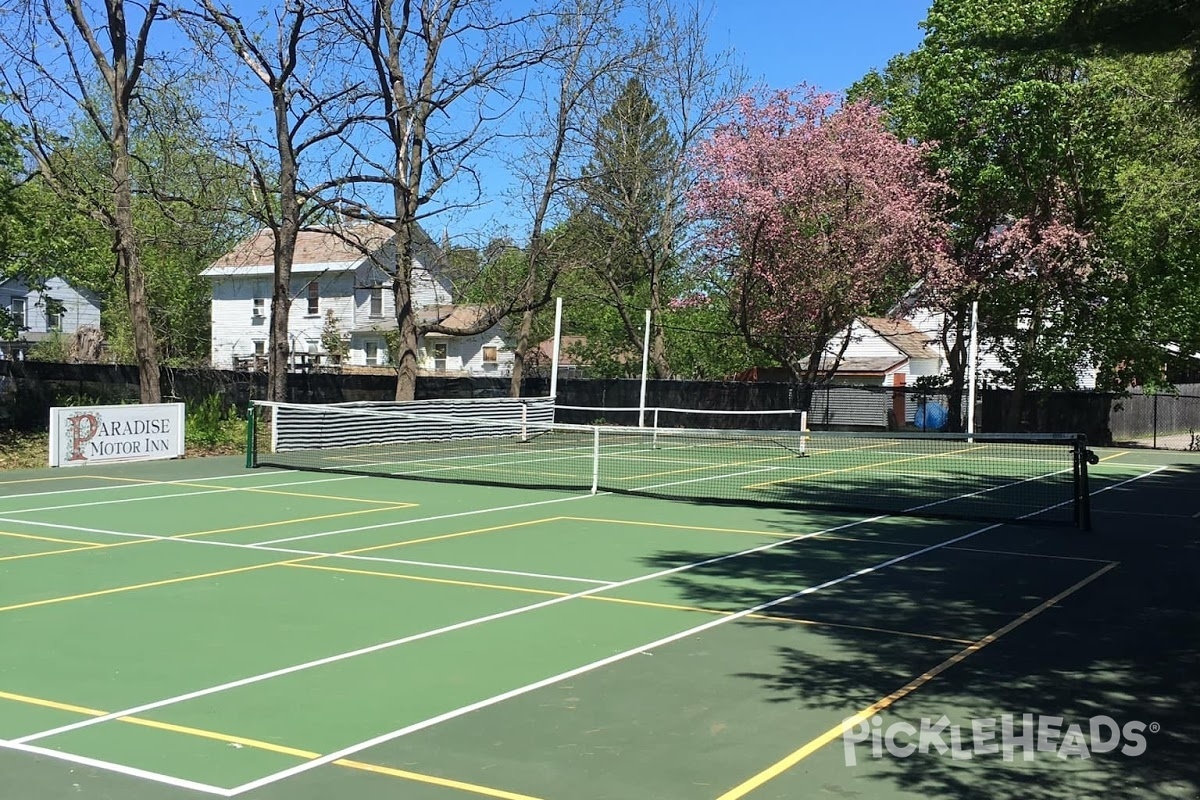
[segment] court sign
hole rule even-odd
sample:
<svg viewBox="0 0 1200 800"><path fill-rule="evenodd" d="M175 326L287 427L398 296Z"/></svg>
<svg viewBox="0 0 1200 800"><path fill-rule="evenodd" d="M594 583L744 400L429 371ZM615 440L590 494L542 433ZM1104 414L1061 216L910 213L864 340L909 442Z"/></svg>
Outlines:
<svg viewBox="0 0 1200 800"><path fill-rule="evenodd" d="M49 464L53 467L142 460L175 458L183 455L185 427L184 421L185 403L114 405L86 407L55 407L50 410Z"/></svg>

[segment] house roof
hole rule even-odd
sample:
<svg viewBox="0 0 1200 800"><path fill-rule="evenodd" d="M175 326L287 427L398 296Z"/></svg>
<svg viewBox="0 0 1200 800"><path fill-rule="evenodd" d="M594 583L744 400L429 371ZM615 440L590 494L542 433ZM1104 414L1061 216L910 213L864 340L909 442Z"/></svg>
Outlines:
<svg viewBox="0 0 1200 800"><path fill-rule="evenodd" d="M904 365L908 360L909 356L891 357L847 357L842 359L837 370L837 375L884 375ZM823 372L833 368L835 356L826 353L822 358L820 368ZM807 358L801 362L803 366L807 366Z"/></svg>
<svg viewBox="0 0 1200 800"><path fill-rule="evenodd" d="M427 306L416 310L415 314L419 324L435 323L454 329L464 329L476 324L487 315L488 310L484 305L443 305ZM397 330L397 321L393 316L373 322L371 325L354 329L351 333L369 333ZM452 334L428 333L429 337L446 337Z"/></svg>
<svg viewBox="0 0 1200 800"><path fill-rule="evenodd" d="M51 281L58 280L65 286L78 294L86 300L99 307L101 299L96 293L84 287L74 285L66 279L56 275L47 279L47 284ZM0 280L0 289L12 291L20 289L20 293L28 295L32 292L31 288L20 274ZM54 291L47 285L47 291Z"/></svg>
<svg viewBox="0 0 1200 800"><path fill-rule="evenodd" d="M938 359L940 354L929 346L933 340L930 335L919 330L909 320L880 317L861 317L860 321L884 339L899 351L910 358L919 359Z"/></svg>
<svg viewBox="0 0 1200 800"><path fill-rule="evenodd" d="M396 235L387 227L373 223L367 224L301 231L298 235L293 263L293 271L302 273L352 269L365 259L363 250L376 251ZM269 274L273 273L275 236L271 228L263 228L241 241L230 251L216 260L200 274L210 277L251 274Z"/></svg>
<svg viewBox="0 0 1200 800"><path fill-rule="evenodd" d="M563 335L560 340L559 364L567 366L580 366L583 362L571 350L587 345L587 337L579 336ZM553 364L554 342L550 339L539 343L534 352L530 354L535 362Z"/></svg>

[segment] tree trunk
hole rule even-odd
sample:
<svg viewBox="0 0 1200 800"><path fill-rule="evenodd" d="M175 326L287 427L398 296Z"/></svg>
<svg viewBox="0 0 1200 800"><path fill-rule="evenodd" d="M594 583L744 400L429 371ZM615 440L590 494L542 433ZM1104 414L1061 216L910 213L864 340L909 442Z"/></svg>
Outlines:
<svg viewBox="0 0 1200 800"><path fill-rule="evenodd" d="M1029 330L1025 336L1013 374L1013 388L1006 416L1006 431L1011 432L1020 432L1023 415L1023 406L1028 387L1033 358L1040 336L1042 324L1039 292L1033 304Z"/></svg>
<svg viewBox="0 0 1200 800"><path fill-rule="evenodd" d="M403 268L404 251L411 253L411 246L402 247L397 244L397 266L392 285L396 311L397 329L395 352L391 355L395 362L397 377L395 396L396 401L414 400L415 395L418 366L417 352L419 333L413 303L410 276L411 269ZM411 265L411 254L407 263Z"/></svg>
<svg viewBox="0 0 1200 800"><path fill-rule="evenodd" d="M524 360L528 351L534 312L531 308L523 312L520 324L518 328L511 376L509 393L511 397L520 397L521 395L524 367Z"/></svg>
<svg viewBox="0 0 1200 800"><path fill-rule="evenodd" d="M291 302L291 270L296 240L296 231L294 226L289 230L286 221L276 233L275 271L270 316L270 343L268 359L268 399L275 402L286 402L288 397L289 317Z"/></svg>
<svg viewBox="0 0 1200 800"><path fill-rule="evenodd" d="M661 311L661 268L656 264L652 269L650 290L651 330L650 363L655 377L661 379L670 378L670 368L665 356L665 340L663 327L660 323Z"/></svg>
<svg viewBox="0 0 1200 800"><path fill-rule="evenodd" d="M960 432L964 430L964 422L962 412L962 400L966 382L967 358L967 343L965 342L966 318L969 313L969 306L960 303L952 310L946 310L941 333L942 344L947 357L947 368L949 375L949 385L947 391L947 432Z"/></svg>
<svg viewBox="0 0 1200 800"><path fill-rule="evenodd" d="M133 217L127 109L121 101L125 88L125 66L119 55L113 90L112 157L114 250L125 285L137 363L139 369L140 399L142 403L161 403L160 373L155 339L147 302L144 278L139 258Z"/></svg>
<svg viewBox="0 0 1200 800"><path fill-rule="evenodd" d="M279 154L280 221L274 233L274 275L270 324L270 343L268 361L269 384L268 399L277 402L287 402L288 396L290 338L289 333L289 316L292 299L291 280L293 263L300 225L300 204L297 194L298 169L289 118L290 98L282 85L277 84L271 87L275 132Z"/></svg>

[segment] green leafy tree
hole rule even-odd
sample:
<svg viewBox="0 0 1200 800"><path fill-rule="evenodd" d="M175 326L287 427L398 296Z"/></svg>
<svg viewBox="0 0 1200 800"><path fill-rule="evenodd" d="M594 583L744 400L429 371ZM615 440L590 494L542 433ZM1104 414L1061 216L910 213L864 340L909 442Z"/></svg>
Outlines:
<svg viewBox="0 0 1200 800"><path fill-rule="evenodd" d="M937 144L929 159L944 174L956 198L951 214L950 256L966 279L958 288L926 286L945 311L951 392L961 393L966 373L965 336L971 299L980 301L981 333L1004 358L1014 390L1013 414L1019 413L1022 394L1031 387L1074 387L1077 365L1110 358L1096 329L1105 300L1119 290L1120 275L1096 234L1108 207L1114 133L1108 92L1089 79L1088 65L1077 55L1052 51L1001 56L981 41L998 32L1054 25L1068 13L1067 4L1058 0L935 0L924 23L927 34L919 50L893 60L883 75L873 75L858 84L850 95L870 97L886 107L890 124L900 135Z"/></svg>
<svg viewBox="0 0 1200 800"><path fill-rule="evenodd" d="M580 196L572 222L593 258L591 267L598 289L605 295L605 329L621 333L625 345L617 350L641 352L644 332L641 309L649 308L657 317L670 299L666 288L678 263L664 231L664 209L671 200L669 179L681 157L680 146L671 133L666 118L642 81L632 77L597 123L591 137L592 154L579 182ZM662 378L670 374L659 328L649 356L654 374Z"/></svg>

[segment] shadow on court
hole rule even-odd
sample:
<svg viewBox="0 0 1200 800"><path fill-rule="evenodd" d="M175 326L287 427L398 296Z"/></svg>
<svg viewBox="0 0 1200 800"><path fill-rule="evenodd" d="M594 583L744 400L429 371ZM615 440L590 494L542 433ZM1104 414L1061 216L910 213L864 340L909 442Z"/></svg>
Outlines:
<svg viewBox="0 0 1200 800"><path fill-rule="evenodd" d="M1015 714L1020 734L1021 714L1062 718L1053 752L1036 752L1031 762L985 753L965 760L934 752L873 758L870 742L857 745L857 767L846 766L841 736L777 777L751 797L802 797L816 790L845 796L967 798L1021 797L1200 798L1200 775L1194 756L1200 733L1193 702L1200 690L1200 610L1195 597L1200 564L1200 466L1191 463L1096 496L1094 533L1009 526L985 532L950 548L939 549L772 609L771 615L829 623L804 629L824 637L826 647L778 645L772 659L755 661L735 679L757 683L772 702L848 716L899 689L898 671L914 678L944 661L946 650L905 634L921 633L977 642L1080 583L1092 579L878 712L882 729L902 720L917 728L944 715L963 729L964 748L971 749L971 720ZM859 544L819 538L788 545L785 558L775 550L716 563L672 578L676 591L694 605L735 609L781 595L780 585L808 586L807 560ZM1109 716L1119 725L1139 721L1146 724L1144 753L1135 756L1068 749L1058 757L1069 724L1080 724L1087 748L1091 718ZM913 523L907 526L863 527L843 532L846 537L912 542L899 555L980 527ZM646 565L662 569L717 554L682 551L657 553ZM847 559L848 572L879 562L878 552ZM861 628L896 632L887 637Z"/></svg>

